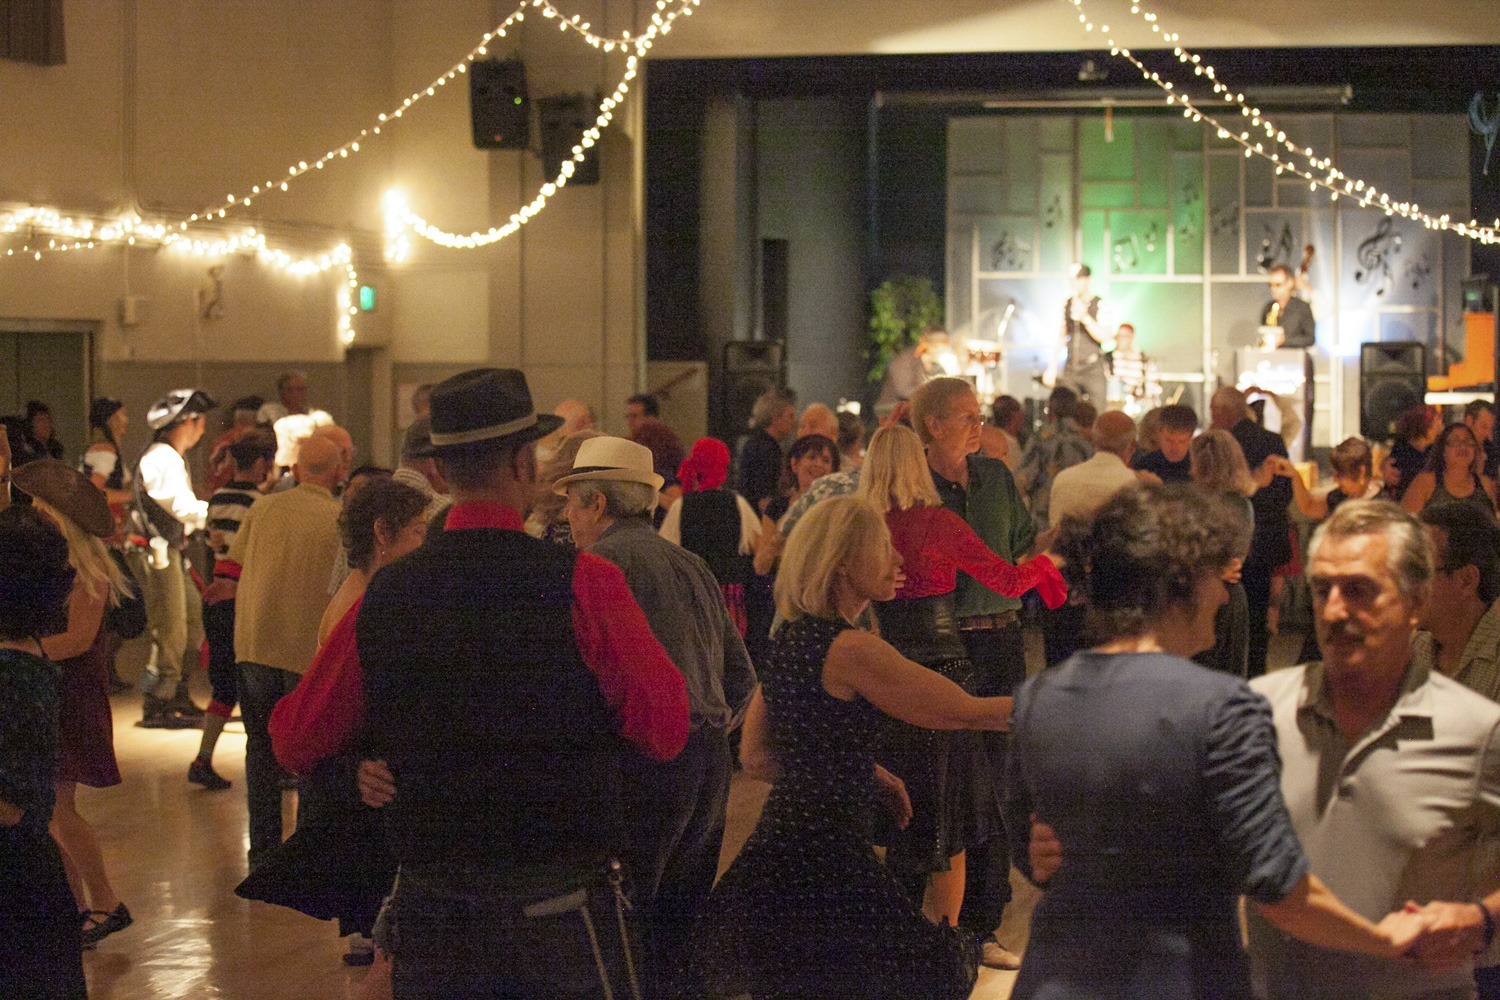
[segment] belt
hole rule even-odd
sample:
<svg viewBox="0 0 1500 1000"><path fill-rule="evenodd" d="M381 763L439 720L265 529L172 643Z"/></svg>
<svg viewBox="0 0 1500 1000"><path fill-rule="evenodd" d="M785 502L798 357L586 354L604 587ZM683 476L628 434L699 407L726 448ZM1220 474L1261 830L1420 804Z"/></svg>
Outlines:
<svg viewBox="0 0 1500 1000"><path fill-rule="evenodd" d="M1014 610L1002 613L978 615L961 617L958 621L959 631L995 630L1007 628L1018 622L1018 614Z"/></svg>

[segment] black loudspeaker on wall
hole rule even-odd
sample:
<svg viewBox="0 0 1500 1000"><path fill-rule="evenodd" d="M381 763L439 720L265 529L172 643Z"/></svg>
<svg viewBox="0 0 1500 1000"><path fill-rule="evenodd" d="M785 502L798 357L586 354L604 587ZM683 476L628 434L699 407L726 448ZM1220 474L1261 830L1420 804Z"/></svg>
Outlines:
<svg viewBox="0 0 1500 1000"><path fill-rule="evenodd" d="M469 68L472 130L474 146L481 149L525 149L530 146L531 130L531 104L527 93L524 65L520 60L491 60L474 62Z"/></svg>
<svg viewBox="0 0 1500 1000"><path fill-rule="evenodd" d="M593 127L596 121L598 100L583 94L565 94L539 98L537 102L544 173L549 181L557 176L563 163L573 157L573 148L579 144L585 131ZM600 145L596 142L586 153L584 161L575 164L575 171L569 180L570 184L594 185L599 182L599 169Z"/></svg>
<svg viewBox="0 0 1500 1000"><path fill-rule="evenodd" d="M1416 340L1361 344L1360 362L1360 435L1373 443L1391 438L1396 418L1405 410L1424 401L1426 386L1426 345Z"/></svg>

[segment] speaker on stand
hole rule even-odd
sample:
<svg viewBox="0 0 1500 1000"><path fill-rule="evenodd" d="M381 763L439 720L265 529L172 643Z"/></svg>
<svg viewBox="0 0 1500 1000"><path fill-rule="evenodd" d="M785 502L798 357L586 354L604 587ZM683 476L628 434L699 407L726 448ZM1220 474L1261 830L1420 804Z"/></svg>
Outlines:
<svg viewBox="0 0 1500 1000"><path fill-rule="evenodd" d="M755 400L767 390L785 385L785 342L781 340L746 340L729 342L724 345L720 383L717 430L722 438L733 446L746 431Z"/></svg>
<svg viewBox="0 0 1500 1000"><path fill-rule="evenodd" d="M1391 438L1396 419L1405 410L1424 402L1426 390L1426 345L1418 341L1394 341L1362 344L1360 358L1360 435L1373 443Z"/></svg>

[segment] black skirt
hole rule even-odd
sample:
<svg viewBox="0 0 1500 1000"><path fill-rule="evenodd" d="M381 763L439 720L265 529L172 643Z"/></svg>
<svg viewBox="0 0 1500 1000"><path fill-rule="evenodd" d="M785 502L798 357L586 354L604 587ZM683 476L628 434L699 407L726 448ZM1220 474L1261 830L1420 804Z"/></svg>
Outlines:
<svg viewBox="0 0 1500 1000"><path fill-rule="evenodd" d="M58 846L49 835L16 828L0 828L0 997L33 1000L72 1000L87 997L81 957L80 923L77 905L70 891Z"/></svg>

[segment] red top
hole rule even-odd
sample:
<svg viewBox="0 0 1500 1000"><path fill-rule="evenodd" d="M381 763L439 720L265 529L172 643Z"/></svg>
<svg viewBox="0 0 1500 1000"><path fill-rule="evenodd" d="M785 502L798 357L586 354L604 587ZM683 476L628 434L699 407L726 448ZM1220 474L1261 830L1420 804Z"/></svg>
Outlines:
<svg viewBox="0 0 1500 1000"><path fill-rule="evenodd" d="M955 513L943 507L919 507L906 510L891 510L885 515L894 546L902 557L905 580L895 596L901 600L945 594L955 589L957 571L961 570L1001 596L1018 597L1035 587L1049 609L1055 609L1065 602L1067 594L1066 584L1054 563L1046 556L1037 557L1017 566L1005 561L989 549L969 525Z"/></svg>
<svg viewBox="0 0 1500 1000"><path fill-rule="evenodd" d="M621 735L645 755L661 761L674 759L686 743L689 719L685 682L651 630L619 567L597 556L581 552L574 568L572 619L579 655L594 675L605 698L619 718ZM352 749L355 734L364 719L361 672L355 640L355 623L360 604L356 603L330 634L295 690L277 703L269 727L277 760L291 773L304 773L327 756ZM466 502L452 506L445 522L446 530L497 528L520 531L524 525L520 514L503 504Z"/></svg>

